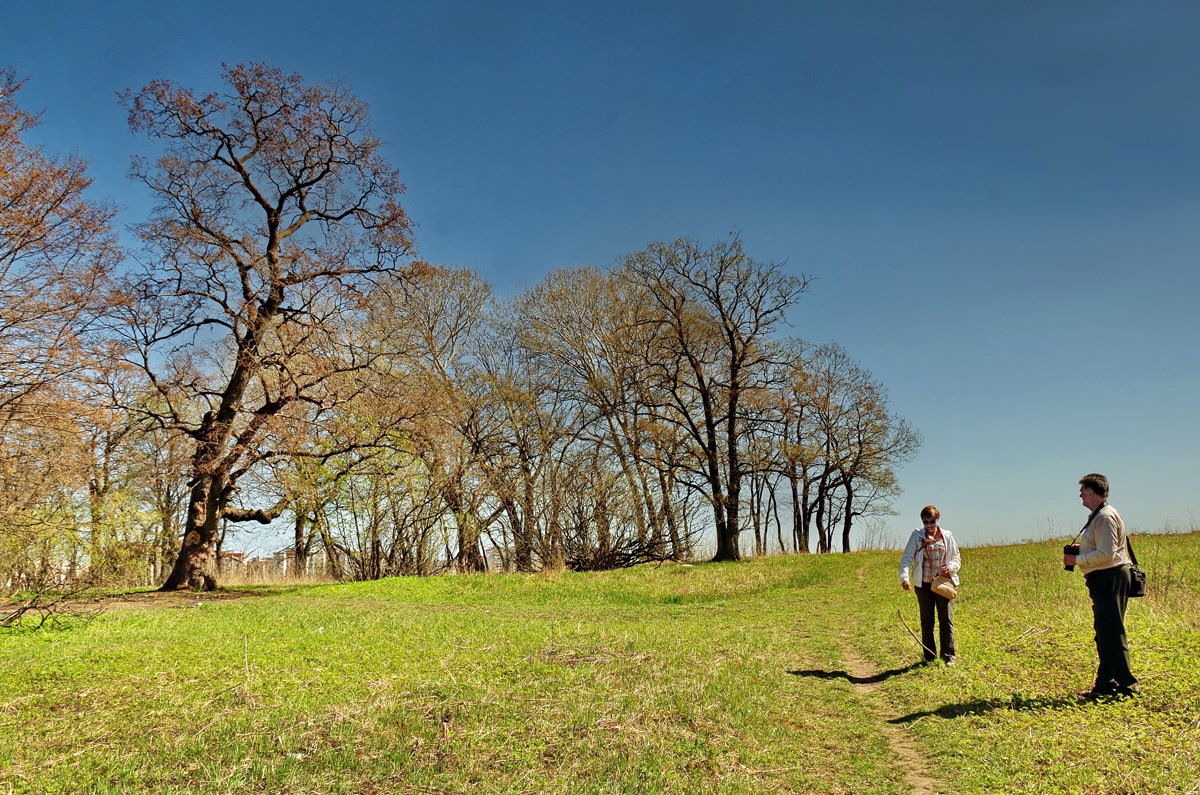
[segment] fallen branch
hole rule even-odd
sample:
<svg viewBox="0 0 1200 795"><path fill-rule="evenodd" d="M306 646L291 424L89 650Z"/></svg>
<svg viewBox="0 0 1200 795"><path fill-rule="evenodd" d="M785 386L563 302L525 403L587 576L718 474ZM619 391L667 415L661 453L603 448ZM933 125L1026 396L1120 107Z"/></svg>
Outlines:
<svg viewBox="0 0 1200 795"><path fill-rule="evenodd" d="M36 591L26 598L8 601L6 604L0 601L0 629L13 629L20 628L37 630L48 624L55 626L63 624L66 620L80 617L91 618L97 611L80 607L79 598L87 589L81 586L75 586L66 591Z"/></svg>

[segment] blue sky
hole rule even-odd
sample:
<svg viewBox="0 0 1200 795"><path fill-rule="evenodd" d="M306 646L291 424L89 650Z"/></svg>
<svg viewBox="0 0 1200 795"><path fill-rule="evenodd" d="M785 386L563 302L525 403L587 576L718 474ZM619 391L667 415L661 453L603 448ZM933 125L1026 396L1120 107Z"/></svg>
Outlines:
<svg viewBox="0 0 1200 795"><path fill-rule="evenodd" d="M126 224L144 217L149 199L127 176L129 155L150 149L128 130L115 93L166 77L198 90L217 90L222 62L262 61L319 81L340 76L371 104L375 124L406 184L421 255L430 261L472 267L508 296L564 265L606 264L655 240L688 236L706 244L738 229L750 254L817 277L793 314L789 334L817 342L838 340L889 388L893 408L922 431L925 448L899 472L904 493L884 533L898 543L926 503L936 504L962 544L1072 535L1087 516L1076 495L1078 477L1095 470L1111 477L1114 503L1135 531L1200 526L1197 398L1200 388L1200 262L1200 5L1193 2L614 2L601 3L361 2L343 8L316 2L93 3L44 0L0 4L0 61L31 79L19 97L25 107L45 110L37 138L52 151L78 153L91 161L96 193L126 208Z"/></svg>

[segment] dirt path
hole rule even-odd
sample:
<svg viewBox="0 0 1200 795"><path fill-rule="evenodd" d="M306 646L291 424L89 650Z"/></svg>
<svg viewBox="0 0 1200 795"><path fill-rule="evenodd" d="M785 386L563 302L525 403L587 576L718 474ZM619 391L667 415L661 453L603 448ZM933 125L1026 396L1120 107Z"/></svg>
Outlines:
<svg viewBox="0 0 1200 795"><path fill-rule="evenodd" d="M923 773L930 767L929 761L910 734L901 726L891 722L899 714L893 714L888 706L875 693L881 680L877 679L879 672L875 666L857 654L849 636L844 634L841 639L843 666L849 675L852 688L863 697L863 702L879 720L892 754L903 771L904 777L916 795L932 795L937 792L936 780ZM856 577L860 588L865 581L865 571L859 568Z"/></svg>
<svg viewBox="0 0 1200 795"><path fill-rule="evenodd" d="M879 672L872 664L858 656L853 650L848 637L844 637L842 642L844 668L850 676L852 688L863 697L863 703L878 718L892 754L903 771L905 779L917 795L932 795L937 792L936 780L922 772L929 768L929 762L909 733L902 726L889 722L900 715L892 713L874 693L880 683L873 680Z"/></svg>

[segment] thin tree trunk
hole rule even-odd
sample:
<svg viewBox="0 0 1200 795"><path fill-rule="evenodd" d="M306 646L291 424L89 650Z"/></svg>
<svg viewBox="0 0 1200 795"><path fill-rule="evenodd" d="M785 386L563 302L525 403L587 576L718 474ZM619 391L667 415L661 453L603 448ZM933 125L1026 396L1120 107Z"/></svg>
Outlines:
<svg viewBox="0 0 1200 795"><path fill-rule="evenodd" d="M662 503L662 512L667 528L670 539L673 559L677 560L682 559L690 553L690 549L684 549L671 497L671 488L667 474L665 470L660 470L659 475Z"/></svg>
<svg viewBox="0 0 1200 795"><path fill-rule="evenodd" d="M293 548L295 563L295 577L301 577L307 572L307 554L308 546L306 542L308 513L297 509L294 526L294 544Z"/></svg>
<svg viewBox="0 0 1200 795"><path fill-rule="evenodd" d="M768 492L769 497L770 513L775 521L780 554L786 553L786 548L782 531L782 526L776 493L776 489L778 485L778 478L776 482Z"/></svg>
<svg viewBox="0 0 1200 795"><path fill-rule="evenodd" d="M807 534L804 527L805 511L800 498L799 479L793 469L788 472L788 477L792 506L792 532L794 551L806 555L809 551Z"/></svg>
<svg viewBox="0 0 1200 795"><path fill-rule="evenodd" d="M816 512L815 519L818 536L818 552L823 554L831 552L829 534L827 533L825 525L825 518L827 503L827 498L824 477L817 484Z"/></svg>
<svg viewBox="0 0 1200 795"><path fill-rule="evenodd" d="M850 542L853 512L853 507L854 491L851 478L847 478L844 485L845 497L846 502L844 511L842 535L842 553L848 553L851 551Z"/></svg>

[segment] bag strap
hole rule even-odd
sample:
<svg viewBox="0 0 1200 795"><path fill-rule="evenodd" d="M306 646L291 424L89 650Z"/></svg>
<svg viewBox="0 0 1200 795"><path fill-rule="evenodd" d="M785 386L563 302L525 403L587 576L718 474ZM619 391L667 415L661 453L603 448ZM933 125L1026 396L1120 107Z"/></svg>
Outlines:
<svg viewBox="0 0 1200 795"><path fill-rule="evenodd" d="M1126 546L1131 558L1132 564L1135 568L1138 566L1137 558L1132 548L1131 541L1127 532L1126 541Z"/></svg>
<svg viewBox="0 0 1200 795"><path fill-rule="evenodd" d="M1078 540L1082 534L1088 527L1101 510L1107 503L1106 501L1101 503L1089 516L1088 520L1073 539L1070 544L1074 545ZM1127 537L1127 543L1128 541L1128 535Z"/></svg>
<svg viewBox="0 0 1200 795"><path fill-rule="evenodd" d="M925 533L924 540L918 548L917 551L921 551L932 543L933 543L933 539L929 538L927 532L922 529L922 532ZM940 538L942 538L944 545L944 535Z"/></svg>
<svg viewBox="0 0 1200 795"><path fill-rule="evenodd" d="M921 552L932 543L933 543L932 539L929 539L927 533L925 539L922 544L918 547L917 552ZM943 566L945 561L945 549L943 552ZM939 574L935 576L946 576Z"/></svg>

